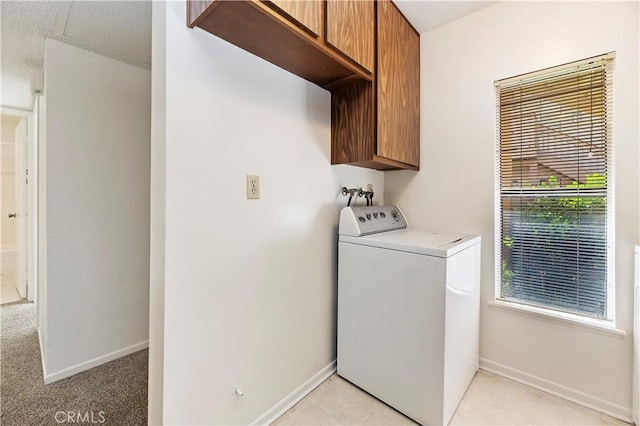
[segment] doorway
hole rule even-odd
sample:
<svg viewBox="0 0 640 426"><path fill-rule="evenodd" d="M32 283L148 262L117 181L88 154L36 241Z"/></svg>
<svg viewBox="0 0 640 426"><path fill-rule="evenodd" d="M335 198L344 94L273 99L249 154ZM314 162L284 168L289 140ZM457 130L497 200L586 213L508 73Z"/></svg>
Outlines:
<svg viewBox="0 0 640 426"><path fill-rule="evenodd" d="M28 276L28 183L27 176L28 172L29 124L29 116L21 116L2 113L0 117L1 121L0 158L0 185L1 189L0 214L0 304L13 303L26 299L33 300L33 295L29 295Z"/></svg>

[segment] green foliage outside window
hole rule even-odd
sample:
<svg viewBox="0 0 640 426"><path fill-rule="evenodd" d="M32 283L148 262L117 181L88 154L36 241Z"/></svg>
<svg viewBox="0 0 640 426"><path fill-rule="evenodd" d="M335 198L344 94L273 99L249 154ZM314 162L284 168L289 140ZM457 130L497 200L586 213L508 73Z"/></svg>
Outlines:
<svg viewBox="0 0 640 426"><path fill-rule="evenodd" d="M584 184L575 182L563 187L555 176L551 176L538 186L531 186L526 189L550 190L545 196L534 196L511 199L511 203L518 202L507 209L503 209L501 280L502 297L530 303L551 306L564 310L600 317L606 317L606 250L607 244L606 197L588 190L606 188L606 175L595 173L586 176ZM554 190L584 190L584 196L553 196Z"/></svg>

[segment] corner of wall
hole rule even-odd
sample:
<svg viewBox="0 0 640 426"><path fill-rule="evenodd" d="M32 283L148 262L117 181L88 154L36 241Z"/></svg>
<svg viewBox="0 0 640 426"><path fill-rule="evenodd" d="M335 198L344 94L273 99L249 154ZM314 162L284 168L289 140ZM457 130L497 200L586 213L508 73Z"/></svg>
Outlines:
<svg viewBox="0 0 640 426"><path fill-rule="evenodd" d="M46 104L47 106L47 99L46 94L41 96L37 103L38 113L38 126L37 157L42 160L37 162L37 177L38 187L37 218L38 222L37 249L38 250L37 261L37 314L39 341L41 349L43 372L46 376L47 352L47 346L48 342L47 335L47 308L48 304L47 281L47 228L46 224L47 210L47 176L46 161L41 161L46 157L47 141L46 137L47 121ZM45 70L47 63L45 50ZM45 74L45 85L46 83L46 72Z"/></svg>
<svg viewBox="0 0 640 426"><path fill-rule="evenodd" d="M164 292L165 274L165 185L166 163L165 159L166 141L166 48L167 26L166 21L167 7L166 2L154 2L152 6L152 63L151 149L151 188L150 211L150 258L149 347L148 418L149 425L163 425L164 365L164 310L165 296Z"/></svg>

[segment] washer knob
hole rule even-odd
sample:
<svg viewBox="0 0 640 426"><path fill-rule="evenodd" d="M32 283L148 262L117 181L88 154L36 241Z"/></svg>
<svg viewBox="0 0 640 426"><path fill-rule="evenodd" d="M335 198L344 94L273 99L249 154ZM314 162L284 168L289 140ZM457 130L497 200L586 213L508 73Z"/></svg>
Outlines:
<svg viewBox="0 0 640 426"><path fill-rule="evenodd" d="M395 221L399 221L399 214L396 210L392 210L391 213L392 216Z"/></svg>
<svg viewBox="0 0 640 426"><path fill-rule="evenodd" d="M384 212L380 212L379 214L381 218L386 218L386 214Z"/></svg>
<svg viewBox="0 0 640 426"><path fill-rule="evenodd" d="M359 216L358 219L360 222L365 223L366 221L366 220L363 216Z"/></svg>
<svg viewBox="0 0 640 426"><path fill-rule="evenodd" d="M371 220L371 214L369 213L367 213L366 216L368 220Z"/></svg>

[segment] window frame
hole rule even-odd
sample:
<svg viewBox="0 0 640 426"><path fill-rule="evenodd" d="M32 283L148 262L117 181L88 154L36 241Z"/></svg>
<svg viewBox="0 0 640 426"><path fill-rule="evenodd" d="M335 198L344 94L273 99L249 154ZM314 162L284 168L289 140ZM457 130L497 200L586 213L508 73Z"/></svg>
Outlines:
<svg viewBox="0 0 640 426"><path fill-rule="evenodd" d="M503 79L494 82L495 109L495 126L494 207L494 298L490 302L490 306L506 310L521 310L525 312L534 312L538 316L546 316L553 319L567 320L588 325L600 324L607 329L615 328L616 319L615 300L615 202L614 125L614 101L615 51L604 54ZM607 222L606 263L607 302L606 317L602 318L585 314L560 309L550 305L534 304L523 301L502 298L502 218L501 187L500 94L501 87L513 84L523 80L531 81L537 78L544 79L554 74L572 68L578 69L583 66L598 61L606 61L605 73L610 74L606 79L611 81L611 88L612 92L606 99L608 110L606 117L607 125L607 163L606 218Z"/></svg>

